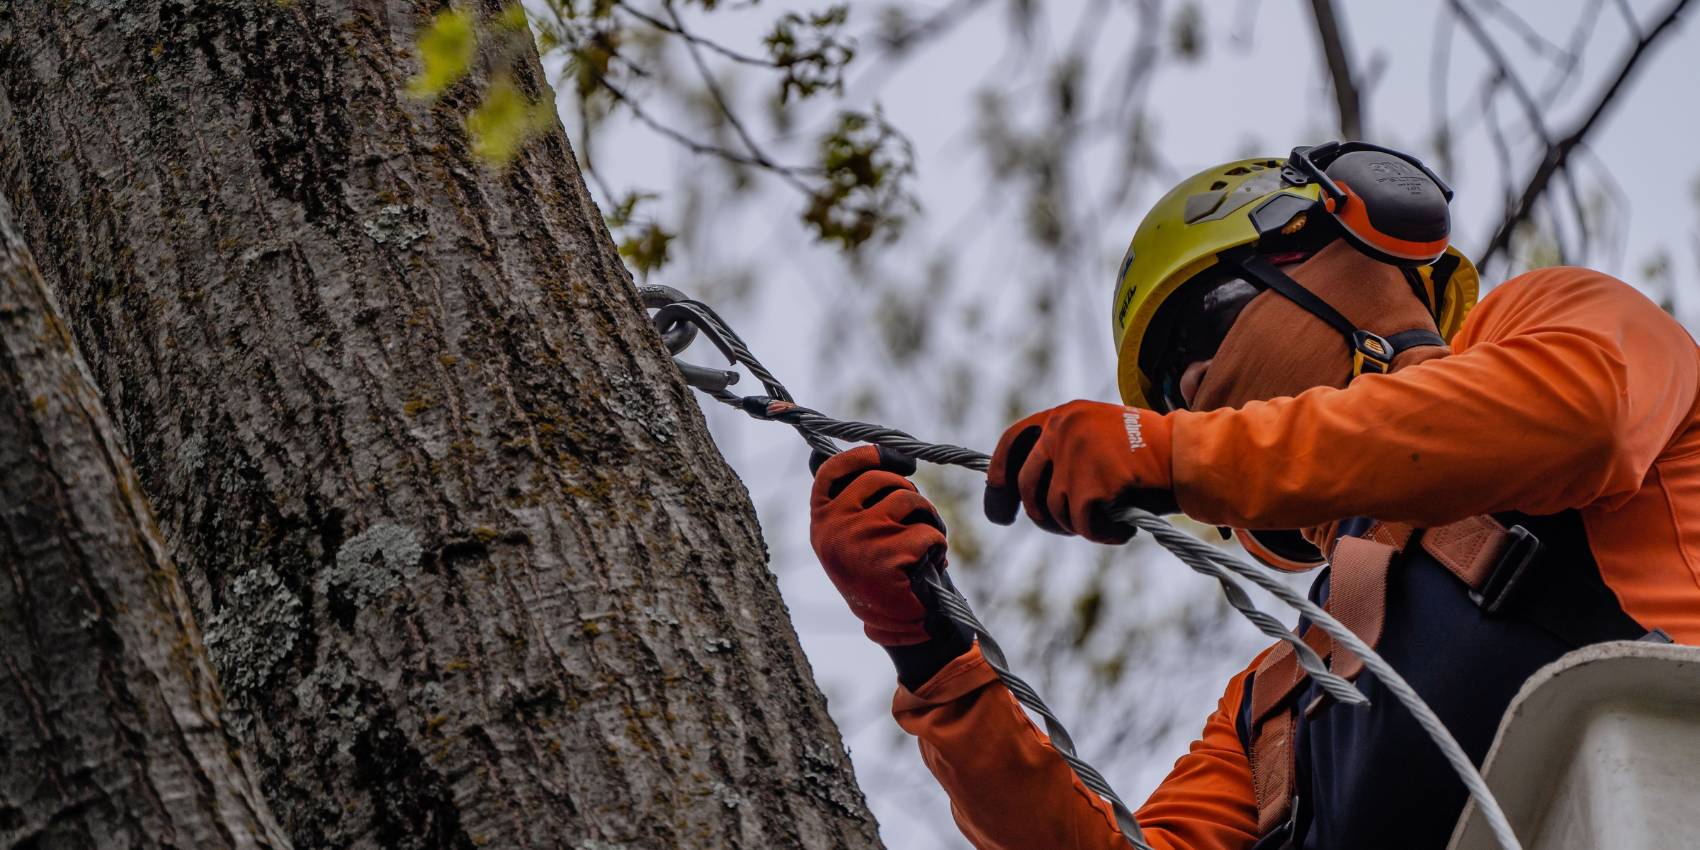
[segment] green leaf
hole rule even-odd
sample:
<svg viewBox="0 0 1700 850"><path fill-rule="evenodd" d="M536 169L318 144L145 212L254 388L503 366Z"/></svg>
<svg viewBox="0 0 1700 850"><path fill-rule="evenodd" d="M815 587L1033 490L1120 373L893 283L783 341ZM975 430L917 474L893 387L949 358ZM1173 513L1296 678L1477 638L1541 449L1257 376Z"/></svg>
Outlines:
<svg viewBox="0 0 1700 850"><path fill-rule="evenodd" d="M841 112L837 126L819 140L820 170L824 180L813 192L803 218L821 240L836 243L852 252L875 237L896 238L910 213L919 208L907 185L914 173L913 152L910 142L887 121L877 107L871 114L852 111Z"/></svg>
<svg viewBox="0 0 1700 850"><path fill-rule="evenodd" d="M529 33L529 29L526 10L522 4L515 3L506 7L495 18L497 26L511 33L524 34Z"/></svg>
<svg viewBox="0 0 1700 850"><path fill-rule="evenodd" d="M547 98L534 102L525 97L508 77L502 76L493 80L482 103L466 119L466 127L471 137L475 155L494 165L504 165L513 158L524 144L548 127L553 117L553 104Z"/></svg>
<svg viewBox="0 0 1700 850"><path fill-rule="evenodd" d="M458 10L447 10L436 15L430 27L420 36L417 45L423 64L422 71L410 81L409 90L416 97L435 98L465 76L475 55L477 43L472 15Z"/></svg>
<svg viewBox="0 0 1700 850"><path fill-rule="evenodd" d="M610 210L604 214L605 222L616 239L619 252L634 272L643 277L664 265L668 261L670 245L677 235L651 219L639 219L637 215L638 208L659 197L653 193L634 191L610 201Z"/></svg>
<svg viewBox="0 0 1700 850"><path fill-rule="evenodd" d="M647 222L640 226L629 236L622 240L619 246L619 252L640 276L646 277L649 273L665 264L669 258L669 247L675 235L654 222Z"/></svg>
<svg viewBox="0 0 1700 850"><path fill-rule="evenodd" d="M842 32L848 20L849 10L846 4L835 4L820 12L804 15L789 12L776 20L773 30L763 39L771 60L782 73L779 92L780 103L787 103L794 95L800 101L823 91L842 93L844 71L856 55L855 41Z"/></svg>

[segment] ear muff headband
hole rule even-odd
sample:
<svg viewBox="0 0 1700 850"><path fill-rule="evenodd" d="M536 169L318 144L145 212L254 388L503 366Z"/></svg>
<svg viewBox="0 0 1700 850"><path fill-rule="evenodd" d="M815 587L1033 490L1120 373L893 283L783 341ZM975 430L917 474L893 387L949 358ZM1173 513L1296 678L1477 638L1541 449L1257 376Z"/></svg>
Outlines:
<svg viewBox="0 0 1700 850"><path fill-rule="evenodd" d="M1354 246L1378 261L1405 266L1429 264L1444 254L1449 240L1449 202L1454 194L1442 179L1412 155L1362 142L1332 142L1294 149L1283 172L1286 179L1298 185L1315 182L1322 190L1322 208L1333 216Z"/></svg>

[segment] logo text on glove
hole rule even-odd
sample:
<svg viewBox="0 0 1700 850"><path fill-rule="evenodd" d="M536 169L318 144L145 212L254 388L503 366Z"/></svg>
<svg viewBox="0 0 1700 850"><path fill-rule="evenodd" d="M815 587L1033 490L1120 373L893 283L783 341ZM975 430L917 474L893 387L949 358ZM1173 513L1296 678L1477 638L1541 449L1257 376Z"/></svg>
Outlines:
<svg viewBox="0 0 1700 850"><path fill-rule="evenodd" d="M1139 414L1133 411L1128 411L1123 414L1130 450L1136 451L1147 446L1142 433L1142 424Z"/></svg>

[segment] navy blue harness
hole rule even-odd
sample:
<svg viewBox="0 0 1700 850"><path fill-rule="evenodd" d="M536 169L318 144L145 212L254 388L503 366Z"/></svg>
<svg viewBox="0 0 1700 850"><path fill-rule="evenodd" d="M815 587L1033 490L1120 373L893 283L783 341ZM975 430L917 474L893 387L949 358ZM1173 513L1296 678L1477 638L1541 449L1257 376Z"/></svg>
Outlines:
<svg viewBox="0 0 1700 850"><path fill-rule="evenodd" d="M1520 525L1540 542L1536 555L1498 569L1524 569L1501 597L1485 600L1413 540L1402 547L1388 571L1385 616L1377 650L1424 697L1478 766L1486 755L1503 714L1522 683L1541 666L1578 647L1601 641L1643 638L1649 632L1627 615L1600 577L1579 514L1569 512L1546 517L1496 516L1508 529ZM1371 700L1368 707L1343 706L1330 700L1308 681L1294 703L1296 733L1292 750L1294 804L1286 821L1262 838L1253 850L1439 850L1446 846L1466 799L1465 788L1434 745L1374 674L1365 670L1353 682ZM1253 754L1251 679L1237 719L1241 743ZM1325 569L1310 593L1319 604L1327 600L1331 576ZM1368 524L1356 522L1350 536L1365 534Z"/></svg>

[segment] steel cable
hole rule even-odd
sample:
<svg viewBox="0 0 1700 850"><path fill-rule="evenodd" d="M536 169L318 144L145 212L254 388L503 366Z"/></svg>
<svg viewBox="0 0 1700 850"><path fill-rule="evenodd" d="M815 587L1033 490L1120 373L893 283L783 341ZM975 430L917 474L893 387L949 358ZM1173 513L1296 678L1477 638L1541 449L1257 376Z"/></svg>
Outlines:
<svg viewBox="0 0 1700 850"><path fill-rule="evenodd" d="M975 634L983 657L1018 702L1041 718L1053 746L1084 785L1109 803L1120 831L1129 844L1138 850L1151 850L1131 811L1098 770L1076 754L1072 738L1060 720L1031 686L1011 670L1002 648L975 615L966 600L940 576L935 565L929 562L922 577L936 595L941 609L953 622Z"/></svg>
<svg viewBox="0 0 1700 850"><path fill-rule="evenodd" d="M1230 605L1266 635L1291 646L1301 667L1330 697L1348 705L1365 705L1369 700L1349 682L1328 670L1325 662L1294 632L1255 605L1235 577L1250 581L1301 614L1341 646L1357 655L1413 717L1441 751L1475 801L1502 850L1522 850L1506 816L1479 771L1440 719L1401 675L1360 638L1305 595L1285 585L1270 574L1184 532L1161 517L1136 507L1118 508L1115 518L1146 532L1192 570L1216 579ZM754 418L791 424L814 449L833 455L839 450L830 439L873 443L931 463L959 466L983 472L989 467L990 456L969 448L923 441L903 431L869 423L836 419L796 404L790 393L712 309L668 287L645 287L641 290L645 305L655 310L654 323L675 356L696 336L678 327L679 323L694 322L730 360L745 367L763 384L768 396L741 396L725 388L737 379L734 372L711 384L691 379L709 370L681 363L691 384L721 402L738 408ZM1109 802L1124 837L1137 850L1151 850L1130 811L1099 772L1075 753L1071 735L1034 689L1011 670L1001 648L966 602L929 564L922 578L937 593L943 613L958 625L975 633L987 662L1018 702L1041 718L1055 747L1083 784Z"/></svg>

